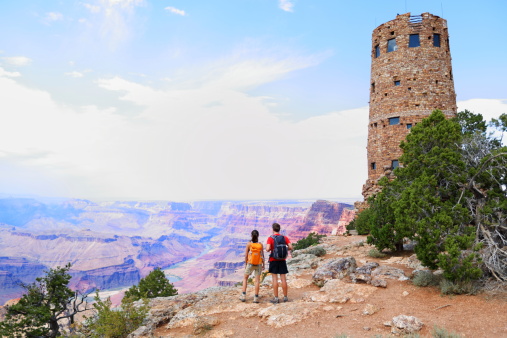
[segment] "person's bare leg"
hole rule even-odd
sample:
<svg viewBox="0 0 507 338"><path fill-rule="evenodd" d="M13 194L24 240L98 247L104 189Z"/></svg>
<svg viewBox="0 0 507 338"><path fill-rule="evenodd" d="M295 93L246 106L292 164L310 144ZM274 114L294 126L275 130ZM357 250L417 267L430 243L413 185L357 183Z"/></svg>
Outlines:
<svg viewBox="0 0 507 338"><path fill-rule="evenodd" d="M256 275L255 278L255 295L259 295L260 283L260 275Z"/></svg>
<svg viewBox="0 0 507 338"><path fill-rule="evenodd" d="M243 281L242 294L240 296L240 300L244 302L245 302L246 298L246 295L247 283L249 275L246 275L245 273Z"/></svg>
<svg viewBox="0 0 507 338"><path fill-rule="evenodd" d="M278 275L276 274L272 274L272 283L273 287L274 297L278 298Z"/></svg>
<svg viewBox="0 0 507 338"><path fill-rule="evenodd" d="M244 275L243 283L242 292L245 293L247 288L247 284L249 275L244 274L246 275Z"/></svg>
<svg viewBox="0 0 507 338"><path fill-rule="evenodd" d="M281 284L284 296L285 297L289 296L288 295L288 288L286 279L286 275L285 274L281 274L280 276L281 280Z"/></svg>

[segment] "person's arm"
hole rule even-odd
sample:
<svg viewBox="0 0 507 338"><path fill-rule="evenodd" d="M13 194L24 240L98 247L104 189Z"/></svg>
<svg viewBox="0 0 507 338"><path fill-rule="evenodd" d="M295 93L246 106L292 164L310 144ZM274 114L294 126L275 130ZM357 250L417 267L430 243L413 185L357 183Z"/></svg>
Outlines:
<svg viewBox="0 0 507 338"><path fill-rule="evenodd" d="M261 250L262 260L262 269L264 269L265 265L264 249L264 248L263 246Z"/></svg>
<svg viewBox="0 0 507 338"><path fill-rule="evenodd" d="M267 244L266 251L269 252L272 250L271 243L272 239L273 240L270 236L267 241Z"/></svg>
<svg viewBox="0 0 507 338"><path fill-rule="evenodd" d="M249 263L248 262L248 255L250 248L250 242L248 242L246 247L245 250L245 264Z"/></svg>

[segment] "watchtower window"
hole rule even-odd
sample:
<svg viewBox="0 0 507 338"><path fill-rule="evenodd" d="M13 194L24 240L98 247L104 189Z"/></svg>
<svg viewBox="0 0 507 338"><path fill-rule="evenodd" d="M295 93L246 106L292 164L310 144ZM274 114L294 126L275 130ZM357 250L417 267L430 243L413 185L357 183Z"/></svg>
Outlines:
<svg viewBox="0 0 507 338"><path fill-rule="evenodd" d="M387 48L387 52L392 52L397 50L396 38L393 38L388 40Z"/></svg>
<svg viewBox="0 0 507 338"><path fill-rule="evenodd" d="M396 80L395 82L394 80L394 85L396 86L400 86L401 83L400 80Z"/></svg>
<svg viewBox="0 0 507 338"><path fill-rule="evenodd" d="M374 93L375 93L375 82L371 83L371 92Z"/></svg>
<svg viewBox="0 0 507 338"><path fill-rule="evenodd" d="M409 39L409 47L419 47L420 45L420 39L419 34L410 34Z"/></svg>
<svg viewBox="0 0 507 338"><path fill-rule="evenodd" d="M400 118L398 117L391 117L393 118L389 118L389 125L396 125L400 123Z"/></svg>
<svg viewBox="0 0 507 338"><path fill-rule="evenodd" d="M375 48L375 58L378 58L380 55L380 49L379 45L376 45Z"/></svg>
<svg viewBox="0 0 507 338"><path fill-rule="evenodd" d="M393 170L399 167L399 161L397 160L392 160L391 166L391 170L392 168Z"/></svg>
<svg viewBox="0 0 507 338"><path fill-rule="evenodd" d="M376 170L376 162L372 162L371 164L371 168L372 170Z"/></svg>
<svg viewBox="0 0 507 338"><path fill-rule="evenodd" d="M411 129L412 128L412 124L406 124L407 129Z"/></svg>
<svg viewBox="0 0 507 338"><path fill-rule="evenodd" d="M433 46L438 47L440 47L440 34L433 34Z"/></svg>

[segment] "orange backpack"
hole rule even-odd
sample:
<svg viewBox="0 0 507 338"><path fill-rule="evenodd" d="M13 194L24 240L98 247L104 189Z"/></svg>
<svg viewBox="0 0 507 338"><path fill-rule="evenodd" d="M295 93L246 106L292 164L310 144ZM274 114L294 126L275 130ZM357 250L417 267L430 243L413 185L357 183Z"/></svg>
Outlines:
<svg viewBox="0 0 507 338"><path fill-rule="evenodd" d="M260 243L251 243L250 245L250 249L249 264L256 265L262 264L262 244Z"/></svg>

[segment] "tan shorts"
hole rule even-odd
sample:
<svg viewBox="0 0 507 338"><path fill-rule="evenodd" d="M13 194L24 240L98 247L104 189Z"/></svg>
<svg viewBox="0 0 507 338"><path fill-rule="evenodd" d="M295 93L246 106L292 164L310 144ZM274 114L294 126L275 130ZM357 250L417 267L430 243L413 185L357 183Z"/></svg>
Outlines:
<svg viewBox="0 0 507 338"><path fill-rule="evenodd" d="M257 265L247 264L245 268L245 275L251 275L252 272L254 272L254 276L260 276L262 272L262 264Z"/></svg>

